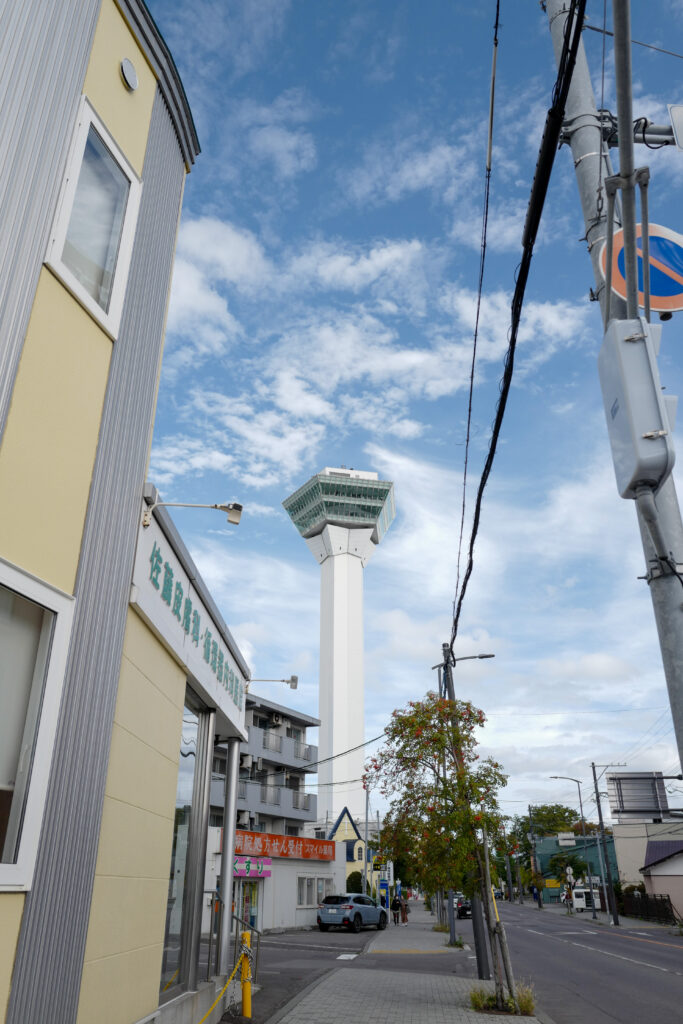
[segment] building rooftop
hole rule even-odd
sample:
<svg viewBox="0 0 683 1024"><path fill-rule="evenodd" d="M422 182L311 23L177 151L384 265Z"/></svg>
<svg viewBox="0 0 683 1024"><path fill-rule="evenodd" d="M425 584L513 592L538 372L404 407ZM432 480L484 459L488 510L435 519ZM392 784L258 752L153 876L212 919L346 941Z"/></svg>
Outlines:
<svg viewBox="0 0 683 1024"><path fill-rule="evenodd" d="M276 712L287 718L294 723L301 724L310 727L316 727L320 725L320 719L270 700L261 697L250 690L246 696L246 709L258 708Z"/></svg>
<svg viewBox="0 0 683 1024"><path fill-rule="evenodd" d="M326 467L322 472L314 476L284 501L283 506L304 538L320 534L326 525L332 524L350 528L373 528L373 541L379 543L389 528L395 516L393 482L379 480L376 473L351 469Z"/></svg>

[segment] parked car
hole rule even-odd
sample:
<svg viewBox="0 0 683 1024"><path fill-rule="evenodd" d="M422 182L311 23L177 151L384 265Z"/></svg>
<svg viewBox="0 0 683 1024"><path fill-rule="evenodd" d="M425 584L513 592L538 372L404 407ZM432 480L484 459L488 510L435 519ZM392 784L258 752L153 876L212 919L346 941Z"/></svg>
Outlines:
<svg viewBox="0 0 683 1024"><path fill-rule="evenodd" d="M470 899L466 897L462 894L458 894L456 898L456 912L458 919L460 919L472 916L472 908Z"/></svg>
<svg viewBox="0 0 683 1024"><path fill-rule="evenodd" d="M360 932L362 927L371 925L376 926L378 930L383 930L387 924L387 912L370 897L354 893L327 896L318 907L317 923L320 931L325 932L332 926L346 927L355 932Z"/></svg>

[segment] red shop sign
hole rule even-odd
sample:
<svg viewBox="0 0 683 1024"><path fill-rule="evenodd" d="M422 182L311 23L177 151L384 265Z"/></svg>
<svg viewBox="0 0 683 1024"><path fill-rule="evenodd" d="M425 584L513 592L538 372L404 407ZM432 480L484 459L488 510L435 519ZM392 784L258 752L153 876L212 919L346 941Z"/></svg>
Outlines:
<svg viewBox="0 0 683 1024"><path fill-rule="evenodd" d="M335 857L335 845L333 841L313 839L302 837L291 837L266 833L258 833L241 830L237 830L235 836L235 855L261 856L326 861L332 861Z"/></svg>

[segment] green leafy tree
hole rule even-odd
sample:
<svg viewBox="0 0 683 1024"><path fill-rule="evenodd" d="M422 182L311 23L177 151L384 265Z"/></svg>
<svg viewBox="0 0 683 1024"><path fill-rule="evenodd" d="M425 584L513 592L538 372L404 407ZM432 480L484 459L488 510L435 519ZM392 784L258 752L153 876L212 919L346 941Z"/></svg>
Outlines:
<svg viewBox="0 0 683 1024"><path fill-rule="evenodd" d="M507 782L501 767L493 758L481 759L477 751L476 729L484 724L484 713L468 702L448 700L430 692L423 701L411 701L406 708L394 711L385 732L386 743L366 765L366 783L378 789L390 802L381 835L381 848L384 855L404 865L406 875L416 880L424 891L434 893L453 887L470 893L477 889L486 893L483 855L479 832L485 828L493 850L500 842L502 820L497 801L497 792ZM503 926L494 920L487 898L484 902L493 950L494 937L506 950ZM494 956L494 974L497 1004L502 1009L504 996L500 963L496 952ZM505 965L511 996L515 999L512 973L507 959Z"/></svg>
<svg viewBox="0 0 683 1024"><path fill-rule="evenodd" d="M566 867L572 867L574 879L587 874L587 864L581 857L574 853L558 852L549 858L547 874L549 873L554 878L559 881L566 881Z"/></svg>
<svg viewBox="0 0 683 1024"><path fill-rule="evenodd" d="M574 831L581 828L579 813L573 808L559 804L535 805L532 809L533 831L538 836L551 835L560 832ZM508 829L508 847L516 847L525 861L529 861L531 845L528 837L532 830L529 815L516 815Z"/></svg>
<svg viewBox="0 0 683 1024"><path fill-rule="evenodd" d="M358 870L354 870L348 875L346 883L346 891L350 893L362 893L362 873Z"/></svg>
<svg viewBox="0 0 683 1024"><path fill-rule="evenodd" d="M406 709L394 712L386 732L386 744L366 765L367 778L391 801L381 834L382 853L401 864L407 880L415 881L429 893L450 887L471 889L479 873L476 829L485 826L493 840L499 835L501 818L497 803L497 792L507 782L500 765L490 758L480 761L474 730L484 722L484 714L468 702L452 702L430 693L422 702L411 702Z"/></svg>

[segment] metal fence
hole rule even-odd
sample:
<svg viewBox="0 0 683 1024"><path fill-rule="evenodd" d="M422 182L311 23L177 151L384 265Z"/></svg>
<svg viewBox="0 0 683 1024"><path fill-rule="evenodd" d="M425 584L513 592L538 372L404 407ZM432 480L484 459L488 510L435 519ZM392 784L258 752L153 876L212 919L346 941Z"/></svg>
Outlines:
<svg viewBox="0 0 683 1024"><path fill-rule="evenodd" d="M635 893L623 893L623 913L627 916L632 916L664 923L673 923L677 920L669 896L661 894L652 895L635 892Z"/></svg>

